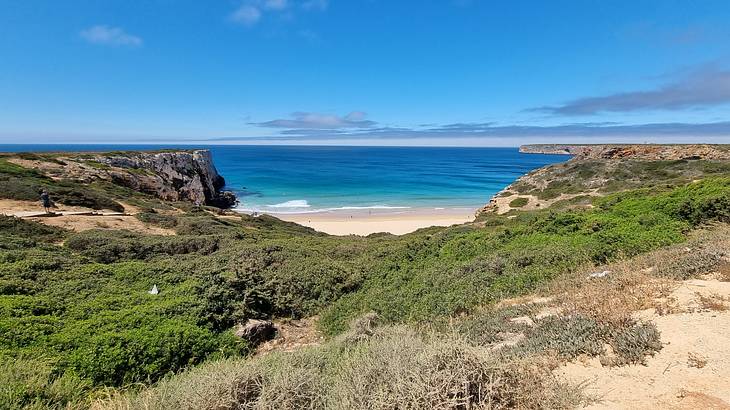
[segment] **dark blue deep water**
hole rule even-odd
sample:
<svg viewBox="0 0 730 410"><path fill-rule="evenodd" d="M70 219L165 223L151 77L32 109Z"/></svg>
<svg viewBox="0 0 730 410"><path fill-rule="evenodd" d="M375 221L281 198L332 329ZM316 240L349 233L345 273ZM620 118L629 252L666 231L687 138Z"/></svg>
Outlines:
<svg viewBox="0 0 730 410"><path fill-rule="evenodd" d="M522 154L515 148L375 147L272 146L185 146L180 148L206 148L212 150L215 165L227 181L227 188L236 192L241 200L240 209L263 211L273 213L311 212L325 210L371 208L476 208L486 203L491 196L512 182L521 175L542 166L567 160L567 156ZM172 146L128 145L0 145L0 151L97 151L175 148Z"/></svg>

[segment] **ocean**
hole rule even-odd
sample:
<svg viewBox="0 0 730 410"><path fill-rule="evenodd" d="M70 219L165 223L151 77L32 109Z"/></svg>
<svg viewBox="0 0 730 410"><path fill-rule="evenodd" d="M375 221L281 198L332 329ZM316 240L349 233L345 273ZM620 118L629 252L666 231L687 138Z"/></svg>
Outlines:
<svg viewBox="0 0 730 410"><path fill-rule="evenodd" d="M253 211L277 214L307 213L346 210L360 210L395 211L419 208L430 209L476 209L487 203L491 196L527 172L549 164L565 161L569 158L561 155L520 154L517 148L380 147L286 146L227 146L177 146L184 149L197 148L211 149L217 170L226 178L226 188L236 193L240 201L238 208L243 211ZM0 152L39 151L100 151L175 148L175 146L147 145L0 145Z"/></svg>

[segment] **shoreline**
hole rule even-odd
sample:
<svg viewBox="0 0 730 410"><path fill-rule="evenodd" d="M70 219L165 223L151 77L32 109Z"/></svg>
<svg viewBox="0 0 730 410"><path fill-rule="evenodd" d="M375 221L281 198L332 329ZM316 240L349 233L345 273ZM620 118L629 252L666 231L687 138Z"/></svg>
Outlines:
<svg viewBox="0 0 730 410"><path fill-rule="evenodd" d="M301 213L264 213L285 221L292 222L332 235L344 236L349 235L360 235L365 236L370 234L387 232L396 235L400 235L413 232L419 229L434 226L448 226L474 221L476 209L470 208L446 208L440 209L428 208L377 209L354 209ZM239 210L235 212L250 214Z"/></svg>

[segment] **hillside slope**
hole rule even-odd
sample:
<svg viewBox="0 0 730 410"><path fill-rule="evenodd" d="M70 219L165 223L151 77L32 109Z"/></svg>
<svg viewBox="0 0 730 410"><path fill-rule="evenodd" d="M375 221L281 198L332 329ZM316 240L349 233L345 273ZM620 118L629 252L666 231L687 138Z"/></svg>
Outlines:
<svg viewBox="0 0 730 410"><path fill-rule="evenodd" d="M672 187L710 176L730 174L730 147L723 145L677 145L663 146L631 145L627 146L609 145L565 146L561 145L521 146L521 152L538 153L555 153L562 150L576 156L565 162L544 167L524 175L494 196L486 206L478 211L477 215L484 213L506 213L512 210L532 210L550 207L589 207L593 198L630 189Z"/></svg>
<svg viewBox="0 0 730 410"><path fill-rule="evenodd" d="M570 362L599 359L598 378L609 368L625 369L663 357L662 319L634 313L654 307L655 314L667 316L679 305L667 302L675 288L692 279L726 281L730 208L730 175L723 161L692 160L673 163L644 161L617 191L610 190L602 173L621 171L604 164L584 173L585 163L572 161L546 171L545 186L534 194L561 194L565 183L594 187L601 194L583 204L481 215L477 222L445 228L428 228L404 236L332 237L273 217L221 214L216 209L165 200L102 180L57 179L6 161L0 168L0 181L19 180L48 187L52 192L98 205L107 198L137 207L136 221L171 232L169 236L105 227L75 232L15 217L0 217L0 407L17 408L396 408L568 408L592 403L590 393L568 375L557 372ZM253 319L289 324L318 323L320 335L328 339L321 346L251 358L259 339L236 336L235 329ZM696 300L721 310L726 303L720 286L717 297L708 294ZM701 392L723 401L725 397L710 388ZM715 350L696 353L715 359ZM549 178L565 177L556 187Z"/></svg>

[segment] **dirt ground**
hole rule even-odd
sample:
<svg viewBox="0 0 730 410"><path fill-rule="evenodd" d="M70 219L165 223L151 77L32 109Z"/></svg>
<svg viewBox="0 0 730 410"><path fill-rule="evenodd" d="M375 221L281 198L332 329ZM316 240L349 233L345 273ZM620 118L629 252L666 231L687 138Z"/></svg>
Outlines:
<svg viewBox="0 0 730 410"><path fill-rule="evenodd" d="M176 233L172 230L144 224L133 216L92 216L64 215L63 216L53 217L27 218L47 225L59 227L79 232L92 229L103 229L126 230L140 233L158 235L173 235Z"/></svg>
<svg viewBox="0 0 730 410"><path fill-rule="evenodd" d="M121 215L112 211L96 211L90 208L67 206L58 204L58 208L54 208L52 212L62 214L58 216L27 217L27 219L49 225L77 231L95 229L124 229L135 232L158 235L175 235L173 230L145 224L132 215L138 210L126 204L122 204L129 214ZM38 202L0 199L0 214L22 216L32 213L39 213L43 210ZM63 213L93 213L98 215L76 215Z"/></svg>
<svg viewBox="0 0 730 410"><path fill-rule="evenodd" d="M598 358L571 362L560 368L558 374L570 381L578 383L586 382L586 394L596 397L599 401L586 408L593 409L730 409L730 304L730 282L722 282L715 280L689 280L681 282L665 301L668 307L660 312L653 308L636 313L635 317L654 322L661 333L663 348L653 357L648 358L646 365L634 365L619 367L603 367Z"/></svg>
<svg viewBox="0 0 730 410"><path fill-rule="evenodd" d="M273 351L292 351L304 347L318 345L324 341L324 336L317 330L318 316L296 320L280 320L274 322L277 328L277 337L258 346L256 353L263 356Z"/></svg>
<svg viewBox="0 0 730 410"><path fill-rule="evenodd" d="M579 194L562 194L556 198L548 199L540 199L536 196L531 195L517 194L506 196L496 196L492 199L496 213L501 215L507 213L512 210L518 210L527 211L548 208L555 203L560 201L573 199L579 196L599 196L601 195L594 191L590 191ZM511 207L509 203L518 198L525 198L529 201L527 204L521 207Z"/></svg>

